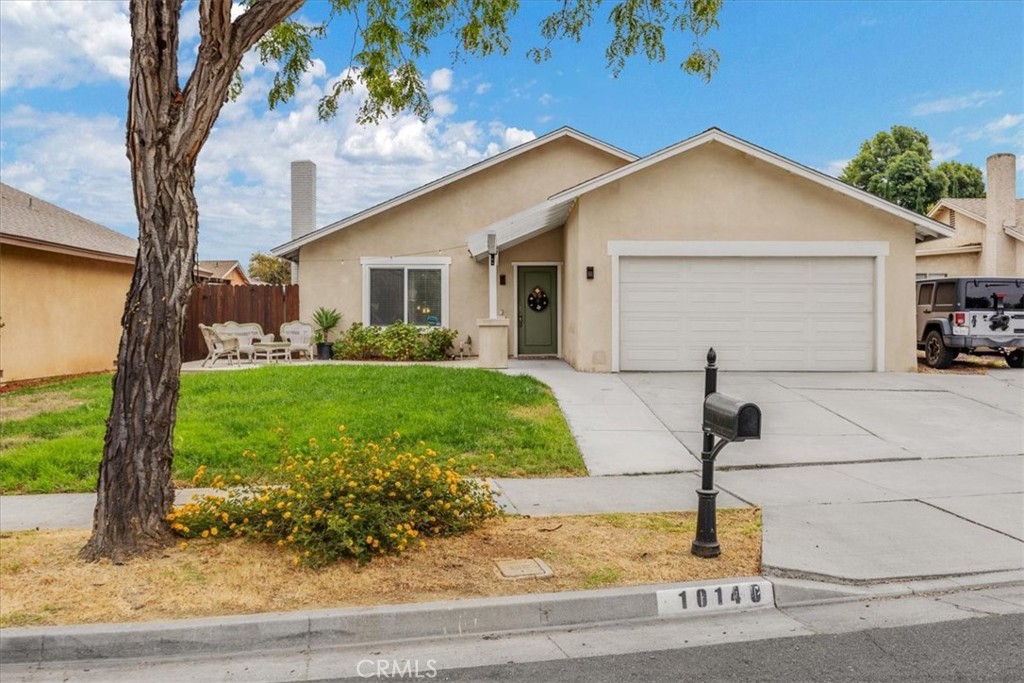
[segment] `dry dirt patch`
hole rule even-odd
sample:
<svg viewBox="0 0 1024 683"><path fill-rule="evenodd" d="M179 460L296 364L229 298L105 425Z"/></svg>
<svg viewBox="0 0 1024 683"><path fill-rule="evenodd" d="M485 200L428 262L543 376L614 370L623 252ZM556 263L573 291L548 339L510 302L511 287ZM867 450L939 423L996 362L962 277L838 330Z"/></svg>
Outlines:
<svg viewBox="0 0 1024 683"><path fill-rule="evenodd" d="M388 604L758 575L761 557L761 517L759 509L719 510L718 533L723 552L719 559L699 559L688 553L695 531L695 513L626 514L560 517L515 517L492 521L476 531L460 537L431 540L426 549L378 559L361 568L348 561L316 571L293 567L292 553L247 541L193 541L184 550L174 547L163 554L117 566L106 562L86 563L76 558L87 537L86 531L24 532L0 537L0 627L141 621L333 607ZM554 578L511 581L500 579L493 562L498 559L523 559L537 556L554 568Z"/></svg>
<svg viewBox="0 0 1024 683"><path fill-rule="evenodd" d="M67 393L57 390L36 393L15 395L9 394L0 394L0 415L6 421L13 421L26 419L42 413L65 411L82 405L86 401L73 398Z"/></svg>
<svg viewBox="0 0 1024 683"><path fill-rule="evenodd" d="M949 368L945 369L931 368L924 363L924 351L918 351L917 372L924 374L954 374L987 375L989 368L1008 368L1004 358L997 355L976 356L965 354L959 354L954 360Z"/></svg>

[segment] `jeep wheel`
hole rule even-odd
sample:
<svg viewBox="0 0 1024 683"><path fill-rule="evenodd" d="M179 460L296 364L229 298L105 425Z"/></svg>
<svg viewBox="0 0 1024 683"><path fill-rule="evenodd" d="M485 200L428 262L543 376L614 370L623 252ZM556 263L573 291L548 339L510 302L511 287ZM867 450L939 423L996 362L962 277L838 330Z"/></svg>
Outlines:
<svg viewBox="0 0 1024 683"><path fill-rule="evenodd" d="M1009 367L1014 368L1020 368L1024 367L1024 349L1018 349L1006 355L1006 361Z"/></svg>
<svg viewBox="0 0 1024 683"><path fill-rule="evenodd" d="M955 350L948 349L943 341L941 333L937 330L932 330L926 335L925 344L925 363L930 367L940 369L948 368L957 354Z"/></svg>

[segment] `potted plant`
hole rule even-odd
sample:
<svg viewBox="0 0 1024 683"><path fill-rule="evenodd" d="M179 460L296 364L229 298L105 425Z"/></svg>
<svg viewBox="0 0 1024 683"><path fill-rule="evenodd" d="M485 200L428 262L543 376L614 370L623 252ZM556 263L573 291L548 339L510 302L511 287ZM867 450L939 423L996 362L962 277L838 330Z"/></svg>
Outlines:
<svg viewBox="0 0 1024 683"><path fill-rule="evenodd" d="M343 316L335 309L328 309L324 307L320 307L314 311L313 318L315 328L314 338L317 348L317 357L321 360L330 360L332 357L332 350L331 345L328 341L328 335L340 322Z"/></svg>

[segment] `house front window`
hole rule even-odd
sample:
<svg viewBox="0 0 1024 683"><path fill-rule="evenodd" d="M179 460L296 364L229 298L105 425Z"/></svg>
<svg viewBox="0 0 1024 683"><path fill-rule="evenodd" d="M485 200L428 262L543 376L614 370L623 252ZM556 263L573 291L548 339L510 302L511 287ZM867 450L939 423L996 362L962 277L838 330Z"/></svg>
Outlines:
<svg viewBox="0 0 1024 683"><path fill-rule="evenodd" d="M362 258L364 293L364 324L376 326L385 326L398 321L421 326L447 326L447 299L449 258L426 258L415 259Z"/></svg>

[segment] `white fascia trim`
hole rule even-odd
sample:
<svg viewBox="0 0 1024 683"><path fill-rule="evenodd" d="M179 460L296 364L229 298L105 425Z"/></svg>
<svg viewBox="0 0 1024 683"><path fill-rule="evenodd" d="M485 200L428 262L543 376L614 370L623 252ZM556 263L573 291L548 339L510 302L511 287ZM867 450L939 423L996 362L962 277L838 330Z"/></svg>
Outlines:
<svg viewBox="0 0 1024 683"><path fill-rule="evenodd" d="M973 244L971 245L965 245L956 247L952 247L940 249L917 249L914 256L918 257L937 256L975 253L979 253L983 250L981 244Z"/></svg>
<svg viewBox="0 0 1024 683"><path fill-rule="evenodd" d="M968 217L983 224L987 221L985 217L973 211L949 202L945 199L941 199L926 216L936 221L935 217L942 208L946 209Z"/></svg>
<svg viewBox="0 0 1024 683"><path fill-rule="evenodd" d="M918 238L924 241L938 237L951 237L955 233L949 226L911 211L847 184L831 176L805 166L715 128L703 132L620 168L616 169L548 198L557 201L577 197L648 167L711 142L717 142L782 169L797 176L824 186L832 190L861 201L913 224Z"/></svg>
<svg viewBox="0 0 1024 683"><path fill-rule="evenodd" d="M1024 234L1019 231L1014 227L1004 226L1003 231L1010 237L1019 241L1024 242Z"/></svg>
<svg viewBox="0 0 1024 683"><path fill-rule="evenodd" d="M299 248L337 231L343 229L446 186L561 138L569 138L582 142L629 163L636 161L639 157L614 146L568 127L563 127L514 147L391 199L348 217L332 223L271 249L271 254L281 257L297 252Z"/></svg>
<svg viewBox="0 0 1024 683"><path fill-rule="evenodd" d="M670 256L693 257L846 257L855 256L876 257L889 255L889 241L685 241L609 240L607 253L611 256Z"/></svg>
<svg viewBox="0 0 1024 683"><path fill-rule="evenodd" d="M419 267L435 268L441 271L441 299L442 305L441 326L446 328L450 327L450 290L449 283L451 257L361 257L360 261L362 272L361 288L362 310L362 323L365 327L370 325L370 271L372 267L392 267L396 268ZM407 305L408 293L404 290L403 299ZM406 289L408 277L404 280Z"/></svg>

